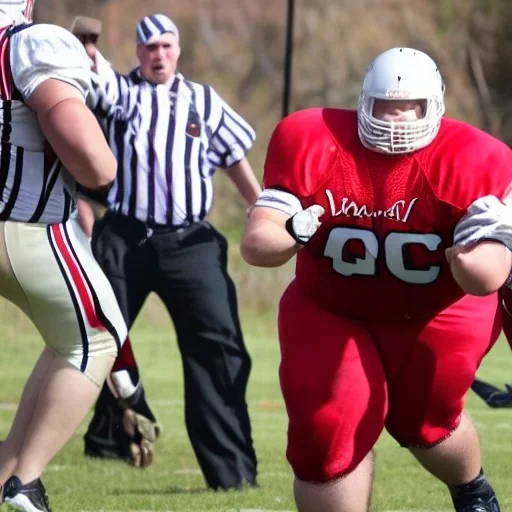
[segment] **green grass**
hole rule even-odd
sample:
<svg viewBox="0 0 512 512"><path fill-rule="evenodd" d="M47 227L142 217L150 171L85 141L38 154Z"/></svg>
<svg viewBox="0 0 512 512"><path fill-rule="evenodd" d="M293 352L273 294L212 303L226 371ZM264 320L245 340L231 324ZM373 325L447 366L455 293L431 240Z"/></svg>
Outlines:
<svg viewBox="0 0 512 512"><path fill-rule="evenodd" d="M119 463L89 460L82 456L82 436L86 426L85 422L67 446L51 463L43 477L55 511L177 511L181 512L259 510L292 511L294 506L291 490L291 474L284 457L286 417L277 382L278 349L270 319L246 318L244 322L247 339L254 363L248 398L253 425L255 444L259 459L260 489L240 492L210 492L206 490L188 441L184 426L182 398L183 391L181 365L170 323L158 322L158 328L150 328L145 322L139 322L133 332L134 345L140 360L147 392L165 430L158 444L155 464L147 470L139 471ZM406 450L399 448L389 436L383 435L377 447L377 472L372 511L451 511L450 501L444 487L419 467ZM510 460L512 452L512 410L491 410L470 392L466 403L481 433L486 471L499 494L503 511L512 510L512 495L509 490ZM0 338L2 349L2 381L0 392L0 436L5 436L13 415L13 409L4 404L16 404L23 383L41 345L39 338L32 330L9 328L4 325ZM511 380L512 356L505 342L500 342L487 358L480 371L480 376L500 385Z"/></svg>

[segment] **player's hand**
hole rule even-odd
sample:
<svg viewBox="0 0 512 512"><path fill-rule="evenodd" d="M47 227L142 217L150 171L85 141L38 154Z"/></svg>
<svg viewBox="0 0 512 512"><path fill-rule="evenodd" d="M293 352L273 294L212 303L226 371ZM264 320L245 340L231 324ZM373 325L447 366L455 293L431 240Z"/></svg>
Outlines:
<svg viewBox="0 0 512 512"><path fill-rule="evenodd" d="M319 218L325 213L325 209L319 205L313 205L308 208L290 217L286 222L286 228L289 234L301 245L305 245L319 228L321 224Z"/></svg>
<svg viewBox="0 0 512 512"><path fill-rule="evenodd" d="M145 468L152 464L154 455L154 450L153 445L161 433L161 427L158 423L154 422L142 415L137 413L131 409L126 409L123 414L122 419L122 425L125 432L129 439L129 463L138 468Z"/></svg>

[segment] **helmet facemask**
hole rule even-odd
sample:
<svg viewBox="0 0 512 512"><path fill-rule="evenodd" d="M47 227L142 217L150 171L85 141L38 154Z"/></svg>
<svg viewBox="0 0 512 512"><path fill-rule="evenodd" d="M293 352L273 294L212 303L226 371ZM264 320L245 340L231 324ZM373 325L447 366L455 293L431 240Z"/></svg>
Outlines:
<svg viewBox="0 0 512 512"><path fill-rule="evenodd" d="M427 55L412 49L397 49L389 50L377 58L370 66L363 85L358 108L358 129L361 142L365 147L374 151L389 154L406 154L420 149L431 143L437 134L445 110L443 97L444 87L436 65ZM423 101L425 105L422 118L413 120L387 121L374 117L374 107L376 99L394 100Z"/></svg>

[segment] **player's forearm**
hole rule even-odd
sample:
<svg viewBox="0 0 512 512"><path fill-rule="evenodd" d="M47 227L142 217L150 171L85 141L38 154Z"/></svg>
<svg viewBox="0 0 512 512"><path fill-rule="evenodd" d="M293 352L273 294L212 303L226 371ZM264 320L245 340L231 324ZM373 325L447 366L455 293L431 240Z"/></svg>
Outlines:
<svg viewBox="0 0 512 512"><path fill-rule="evenodd" d="M469 294L482 296L492 294L501 288L510 274L512 262L512 254L509 249L499 242L491 242L487 241L478 244L470 248L458 252L449 258L451 271L453 276L463 291Z"/></svg>
<svg viewBox="0 0 512 512"><path fill-rule="evenodd" d="M39 116L39 122L43 132L63 164L70 172L78 183L92 190L106 187L112 183L116 175L117 163L94 116L83 103L75 99L67 99L57 104L43 115ZM80 127L79 130L73 127Z"/></svg>
<svg viewBox="0 0 512 512"><path fill-rule="evenodd" d="M286 263L297 253L299 246L293 238L288 233L285 228L268 221L258 223L258 225L253 227L248 227L242 239L240 248L243 259L248 263L254 266L265 267L277 267Z"/></svg>

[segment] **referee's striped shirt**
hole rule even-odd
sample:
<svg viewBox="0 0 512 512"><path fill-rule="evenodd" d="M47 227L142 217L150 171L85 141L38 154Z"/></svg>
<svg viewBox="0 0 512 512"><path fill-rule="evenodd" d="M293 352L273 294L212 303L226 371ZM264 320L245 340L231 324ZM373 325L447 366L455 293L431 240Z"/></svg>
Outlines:
<svg viewBox="0 0 512 512"><path fill-rule="evenodd" d="M140 220L146 223L179 227L197 222L205 218L211 209L213 196L212 177L217 167L228 168L240 161L251 147L255 139L255 133L251 126L238 114L209 86L191 82L178 73L167 84L153 85L142 78L138 67L128 75L116 74L104 59L98 57L98 74L92 77L92 91L88 102L103 126L111 148L118 161L117 180L108 197L108 206L114 211Z"/></svg>

